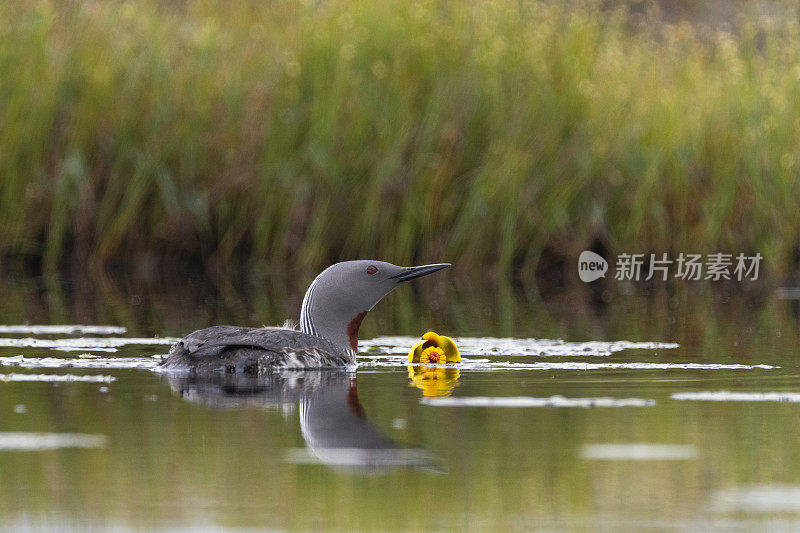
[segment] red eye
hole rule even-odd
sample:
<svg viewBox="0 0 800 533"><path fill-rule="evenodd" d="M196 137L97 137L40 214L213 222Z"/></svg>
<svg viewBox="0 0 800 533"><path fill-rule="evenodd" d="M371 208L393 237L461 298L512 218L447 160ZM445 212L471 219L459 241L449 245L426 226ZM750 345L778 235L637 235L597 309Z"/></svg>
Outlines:
<svg viewBox="0 0 800 533"><path fill-rule="evenodd" d="M366 272L370 275L372 275L376 273L377 272L377 268L375 266L371 265L367 267Z"/></svg>

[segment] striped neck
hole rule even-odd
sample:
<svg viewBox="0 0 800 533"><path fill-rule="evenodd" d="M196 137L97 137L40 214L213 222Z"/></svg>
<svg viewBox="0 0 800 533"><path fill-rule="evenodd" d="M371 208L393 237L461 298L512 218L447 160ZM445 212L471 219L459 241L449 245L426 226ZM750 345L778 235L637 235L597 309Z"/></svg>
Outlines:
<svg viewBox="0 0 800 533"><path fill-rule="evenodd" d="M304 333L316 336L320 336L314 326L312 317L313 301L313 296L314 290L319 281L321 275L318 275L310 285L304 297L302 304L300 318L300 330Z"/></svg>
<svg viewBox="0 0 800 533"><path fill-rule="evenodd" d="M304 297L301 309L300 320L300 330L304 333L326 339L341 348L352 356L356 354L358 338L358 329L367 311L360 312L351 317L353 313L339 307L339 301L326 291L326 282L320 282L325 272L322 272L311 284Z"/></svg>

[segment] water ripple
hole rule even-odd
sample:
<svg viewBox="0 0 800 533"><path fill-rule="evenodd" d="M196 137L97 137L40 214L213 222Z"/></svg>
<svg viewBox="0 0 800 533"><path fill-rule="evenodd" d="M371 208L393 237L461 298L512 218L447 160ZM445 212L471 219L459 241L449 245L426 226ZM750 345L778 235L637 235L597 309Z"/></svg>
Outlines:
<svg viewBox="0 0 800 533"><path fill-rule="evenodd" d="M467 371L510 370L592 370L615 369L646 370L730 370L775 369L781 367L762 364L751 365L741 364L683 363L618 362L591 363L583 362L537 362L529 363L505 361L492 361L488 359L475 359L462 357L461 363L445 365ZM379 356L359 355L359 368L372 368L405 366L409 364L406 358L397 356Z"/></svg>
<svg viewBox="0 0 800 533"><path fill-rule="evenodd" d="M127 332L126 327L95 325L0 325L0 334L29 334L33 335L72 334L97 334L101 335L106 334L123 334Z"/></svg>
<svg viewBox="0 0 800 533"><path fill-rule="evenodd" d="M46 348L63 351L114 351L119 347L131 345L172 345L179 339L164 337L146 338L133 338L115 337L97 338L93 337L46 339L29 337L21 338L8 338L0 337L0 347L37 348Z"/></svg>
<svg viewBox="0 0 800 533"><path fill-rule="evenodd" d="M671 398L677 400L709 401L728 402L775 402L800 403L800 393L792 392L742 392L720 391L699 391L697 392L683 392L671 394Z"/></svg>
<svg viewBox="0 0 800 533"><path fill-rule="evenodd" d="M600 407L646 407L656 405L656 400L636 398L619 398L603 397L569 398L558 395L545 398L529 397L458 397L424 398L419 401L424 405L454 407L507 407L511 408L526 407L579 407L583 408Z"/></svg>
<svg viewBox="0 0 800 533"><path fill-rule="evenodd" d="M103 435L71 433L34 433L12 432L0 432L0 451L35 451L50 450L67 447L88 448L101 448L105 446L107 438Z"/></svg>
<svg viewBox="0 0 800 533"><path fill-rule="evenodd" d="M463 371L524 370L593 370L616 369L643 370L735 370L773 369L781 367L766 365L677 363L622 362L618 363L550 362L539 362L529 363L463 358L461 363L445 365L449 368L457 368ZM16 366L26 368L107 368L123 369L138 368L155 370L158 366L163 356L156 355L149 358L133 357L99 357L59 358L55 357L35 358L20 355L9 357L0 357L0 366ZM405 358L396 356L359 356L358 369L405 367L409 364Z"/></svg>
<svg viewBox="0 0 800 533"><path fill-rule="evenodd" d="M454 337L454 341L462 354L489 356L608 356L616 352L631 349L645 349L649 350L666 349L674 349L680 346L675 343L616 341L567 342L557 339L507 338L481 337ZM378 351L390 354L407 354L410 346L419 340L415 337L393 336L383 336L359 342L359 349L366 351Z"/></svg>
<svg viewBox="0 0 800 533"><path fill-rule="evenodd" d="M647 443L599 443L584 445L581 450L581 457L585 459L600 460L685 460L696 459L698 454L694 445Z"/></svg>
<svg viewBox="0 0 800 533"><path fill-rule="evenodd" d="M761 485L741 486L718 490L713 493L711 505L714 510L720 512L749 513L800 513L800 486L776 484L777 485Z"/></svg>
<svg viewBox="0 0 800 533"><path fill-rule="evenodd" d="M0 381L7 382L81 382L104 383L110 383L117 380L115 377L106 375L77 375L71 374L59 375L37 374L15 374L0 374Z"/></svg>
<svg viewBox="0 0 800 533"><path fill-rule="evenodd" d="M0 366L14 366L22 368L73 368L96 369L130 369L134 368L147 369L155 369L160 362L160 356L148 358L123 357L101 358L55 358L51 357L41 358L30 358L19 355L11 357L0 357Z"/></svg>

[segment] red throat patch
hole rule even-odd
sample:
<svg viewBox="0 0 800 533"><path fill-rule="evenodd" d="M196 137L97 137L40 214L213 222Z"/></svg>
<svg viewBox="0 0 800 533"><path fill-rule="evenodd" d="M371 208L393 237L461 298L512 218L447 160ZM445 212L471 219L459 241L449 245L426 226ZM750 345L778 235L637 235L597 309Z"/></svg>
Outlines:
<svg viewBox="0 0 800 533"><path fill-rule="evenodd" d="M360 403L358 398L357 387L355 383L352 383L348 390L347 399L347 403L349 407L354 414L360 418L364 418L364 411Z"/></svg>
<svg viewBox="0 0 800 533"><path fill-rule="evenodd" d="M356 352L357 349L358 337L358 333L360 325L367 313L367 311L363 311L354 317L350 322L347 328L347 333L350 343L351 349Z"/></svg>

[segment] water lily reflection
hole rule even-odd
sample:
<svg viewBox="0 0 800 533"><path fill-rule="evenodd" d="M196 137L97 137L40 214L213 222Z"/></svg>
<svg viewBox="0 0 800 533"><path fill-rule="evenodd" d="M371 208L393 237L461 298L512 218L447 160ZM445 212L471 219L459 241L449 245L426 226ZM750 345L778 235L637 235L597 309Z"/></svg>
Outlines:
<svg viewBox="0 0 800 533"><path fill-rule="evenodd" d="M409 365L408 370L409 377L411 381L410 385L421 389L424 397L441 397L450 395L457 385L460 374L459 369L454 367Z"/></svg>

